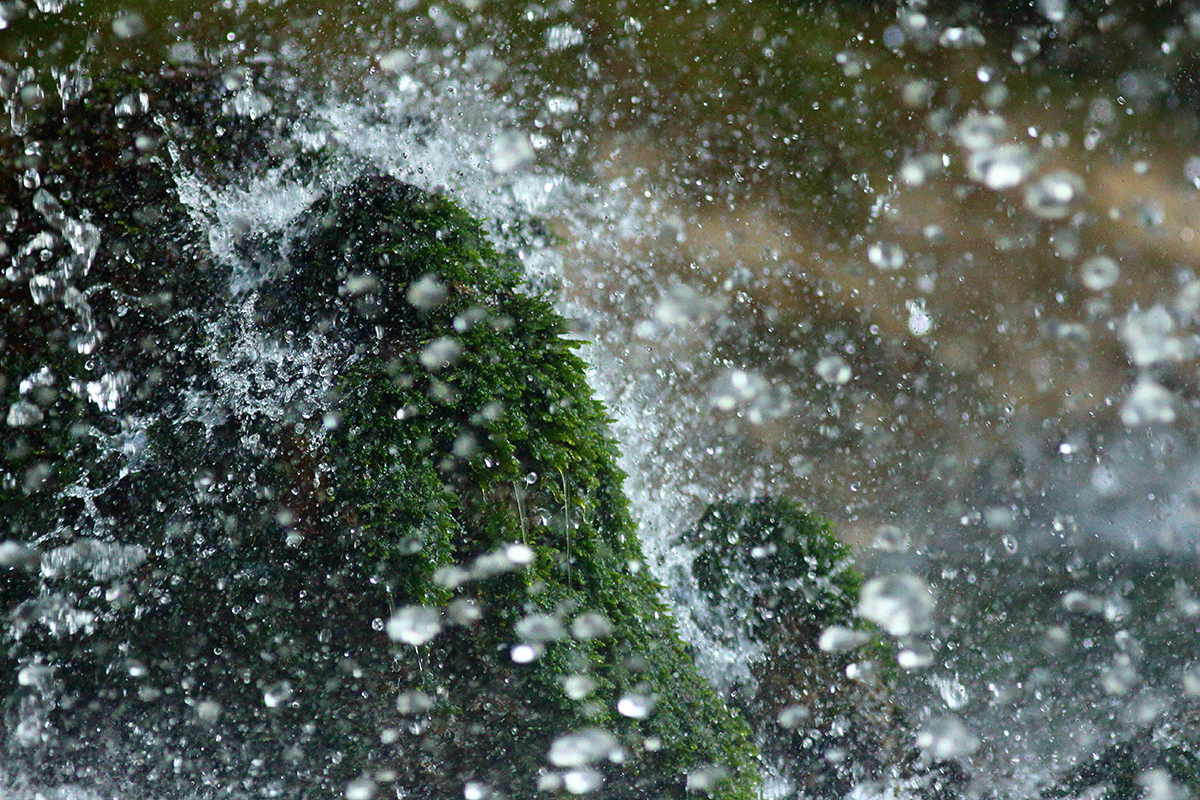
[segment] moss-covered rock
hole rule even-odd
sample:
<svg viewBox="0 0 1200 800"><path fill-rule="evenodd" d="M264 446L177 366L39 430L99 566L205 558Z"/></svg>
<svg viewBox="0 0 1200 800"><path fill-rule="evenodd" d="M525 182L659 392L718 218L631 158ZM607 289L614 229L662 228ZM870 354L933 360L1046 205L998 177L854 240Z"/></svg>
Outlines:
<svg viewBox="0 0 1200 800"><path fill-rule="evenodd" d="M809 514L796 504L781 498L712 503L684 541L696 549L692 572L700 590L716 612L711 617L720 621L716 636L731 643L744 641L759 649L747 679L735 681L728 694L750 721L765 758L807 795L842 796L851 790L867 765L881 769L880 758L888 750L889 724L894 714L881 683L851 681L844 672L851 659L842 653L834 657L819 650L818 638L829 625L853 626L853 614L862 580L852 564L850 551L834 537L831 524Z"/></svg>
<svg viewBox="0 0 1200 800"><path fill-rule="evenodd" d="M712 635L756 653L747 677L730 682L727 698L746 715L767 763L806 797L845 796L864 781L902 781L908 790L924 798L958 797L965 784L962 770L952 763L930 764L915 747L915 733L892 698L895 653L855 614L862 582L848 548L834 536L832 525L787 499L770 497L713 503L685 540L696 552L692 571L701 592L711 606Z"/></svg>
<svg viewBox="0 0 1200 800"><path fill-rule="evenodd" d="M9 268L0 281L3 300L0 517L5 521L1 599L8 618L6 756L43 780L91 784L127 798L189 792L202 796L341 797L348 786L394 785L402 796L445 798L497 793L517 797L590 788L597 797L681 797L691 789L735 799L754 796L757 769L745 727L696 673L643 562L601 406L591 395L562 321L546 299L520 292L521 264L492 247L479 224L451 200L362 167L351 180L318 180L320 165L338 156L320 136L291 136L303 118L278 96L271 115L246 112L235 97L246 88L200 75L118 78L3 145ZM304 211L275 226L217 219L206 199L265 177L311 188Z"/></svg>
<svg viewBox="0 0 1200 800"><path fill-rule="evenodd" d="M834 536L832 524L807 513L798 505L782 498L760 498L751 500L715 502L709 506L692 532L684 539L698 551L692 569L702 592L717 596L732 607L745 610L747 627L758 636L781 626L794 638L794 646L810 648L824 627L845 622L852 617L863 579L853 566L849 549Z"/></svg>

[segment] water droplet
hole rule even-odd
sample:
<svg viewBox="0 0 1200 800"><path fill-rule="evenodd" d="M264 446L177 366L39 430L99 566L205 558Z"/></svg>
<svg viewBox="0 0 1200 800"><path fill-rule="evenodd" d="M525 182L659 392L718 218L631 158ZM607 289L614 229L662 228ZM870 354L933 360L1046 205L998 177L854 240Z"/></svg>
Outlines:
<svg viewBox="0 0 1200 800"><path fill-rule="evenodd" d="M84 536L69 545L52 549L45 554L41 562L42 574L48 578L88 575L96 582L107 582L121 577L143 564L147 557L147 551L138 545L122 545Z"/></svg>
<svg viewBox="0 0 1200 800"><path fill-rule="evenodd" d="M923 155L910 157L903 162L900 169L900 177L908 186L921 186L932 175L941 171L943 166L941 160L934 155L927 154Z"/></svg>
<svg viewBox="0 0 1200 800"><path fill-rule="evenodd" d="M945 760L957 758L971 754L979 747L980 741L956 716L945 716L928 720L917 734L917 744L935 760Z"/></svg>
<svg viewBox="0 0 1200 800"><path fill-rule="evenodd" d="M381 289L381 284L378 278L370 273L362 273L348 276L338 291L339 295L359 296L378 293Z"/></svg>
<svg viewBox="0 0 1200 800"><path fill-rule="evenodd" d="M556 95L548 98L546 102L546 111L552 115L559 116L568 116L576 113L579 108L579 101L573 97L560 95Z"/></svg>
<svg viewBox="0 0 1200 800"><path fill-rule="evenodd" d="M486 800L492 796L492 789L486 785L476 782L467 782L464 786L464 800Z"/></svg>
<svg viewBox="0 0 1200 800"><path fill-rule="evenodd" d="M351 782L347 787L345 793L346 800L372 800L376 795L376 791L377 787L375 781L367 777L362 777Z"/></svg>
<svg viewBox="0 0 1200 800"><path fill-rule="evenodd" d="M616 737L607 731L596 728L587 728L574 733L566 734L555 739L551 746L548 757L551 764L558 767L583 767L598 761L609 759L613 754L620 751L620 745Z"/></svg>
<svg viewBox="0 0 1200 800"><path fill-rule="evenodd" d="M687 774L686 783L686 792L691 793L711 793L728 775L728 769L718 765L709 765L692 770Z"/></svg>
<svg viewBox="0 0 1200 800"><path fill-rule="evenodd" d="M939 44L950 49L964 49L983 45L987 42L981 31L973 26L952 26L946 28L938 38Z"/></svg>
<svg viewBox="0 0 1200 800"><path fill-rule="evenodd" d="M596 686L595 680L586 675L575 674L567 676L563 681L565 691L568 697L573 700L580 700L587 696Z"/></svg>
<svg viewBox="0 0 1200 800"><path fill-rule="evenodd" d="M62 230L66 221L66 215L60 201L51 193L43 188L39 188L33 195L32 202L35 210L39 212L46 220L50 224L57 229Z"/></svg>
<svg viewBox="0 0 1200 800"><path fill-rule="evenodd" d="M519 644L512 647L510 653L510 657L514 663L525 664L535 661L543 651L541 645Z"/></svg>
<svg viewBox="0 0 1200 800"><path fill-rule="evenodd" d="M571 631L574 638L584 641L607 637L613 633L614 627L611 621L604 614L597 612L587 612L579 616L572 622Z"/></svg>
<svg viewBox="0 0 1200 800"><path fill-rule="evenodd" d="M1070 215L1085 193L1085 185L1079 177L1068 171L1060 170L1048 174L1026 189L1024 200L1025 207L1036 216L1043 219L1051 220L1064 218Z"/></svg>
<svg viewBox="0 0 1200 800"><path fill-rule="evenodd" d="M1103 291L1114 285L1119 277L1119 267L1114 260L1106 256L1095 256L1084 263L1081 268L1082 281L1087 288L1093 291Z"/></svg>
<svg viewBox="0 0 1200 800"><path fill-rule="evenodd" d="M617 709L620 715L633 719L644 719L648 717L657 703L657 699L652 695L641 693L631 693L621 697L618 702Z"/></svg>
<svg viewBox="0 0 1200 800"><path fill-rule="evenodd" d="M1131 361L1136 365L1143 367L1158 363L1180 361L1187 357L1188 353L1183 341L1173 335L1176 331L1176 324L1169 311L1159 303L1144 312L1135 307L1127 316L1121 328L1121 336Z"/></svg>
<svg viewBox="0 0 1200 800"><path fill-rule="evenodd" d="M1200 696L1200 665L1193 664L1183 673L1183 685L1185 693L1189 696L1193 697Z"/></svg>
<svg viewBox="0 0 1200 800"><path fill-rule="evenodd" d="M818 643L819 648L823 651L833 653L844 653L849 652L870 642L873 638L869 633L837 625L826 628L821 634Z"/></svg>
<svg viewBox="0 0 1200 800"><path fill-rule="evenodd" d="M793 730L806 723L811 716L811 712L807 706L801 705L792 705L784 708L777 714L777 721L780 726L786 729Z"/></svg>
<svg viewBox="0 0 1200 800"><path fill-rule="evenodd" d="M740 369L734 369L726 372L719 381L713 392L712 399L714 406L723 411L731 411L741 403L753 398L759 388L759 381L757 376Z"/></svg>
<svg viewBox="0 0 1200 800"><path fill-rule="evenodd" d="M963 708L970 701L970 695L966 687L954 676L933 675L929 678L929 682L937 691L942 700L948 708L955 709Z"/></svg>
<svg viewBox="0 0 1200 800"><path fill-rule="evenodd" d="M603 785L603 777L601 773L592 769L576 769L564 773L562 777L564 788L572 794L583 794L597 790Z"/></svg>
<svg viewBox="0 0 1200 800"><path fill-rule="evenodd" d="M467 431L462 431L456 438L452 446L451 451L453 455L459 458L466 459L470 458L478 449L478 441L474 433ZM485 458L485 465L490 466L489 460Z"/></svg>
<svg viewBox="0 0 1200 800"><path fill-rule="evenodd" d="M425 311L431 310L445 301L448 293L447 287L436 275L426 274L407 288L406 297L409 303L420 310Z"/></svg>
<svg viewBox="0 0 1200 800"><path fill-rule="evenodd" d="M439 609L418 605L410 605L398 609L387 622L386 630L388 635L392 640L416 646L424 645L433 639L442 629L441 616Z"/></svg>
<svg viewBox="0 0 1200 800"><path fill-rule="evenodd" d="M31 664L20 669L18 673L18 685L29 687L40 688L48 686L53 677L55 669L53 666L44 664Z"/></svg>
<svg viewBox="0 0 1200 800"><path fill-rule="evenodd" d="M1200 314L1200 280L1190 280L1182 287L1175 299L1174 308L1181 316L1188 320L1195 320Z"/></svg>
<svg viewBox="0 0 1200 800"><path fill-rule="evenodd" d="M1006 143L974 152L969 155L967 162L967 171L970 178L996 191L1010 189L1022 183L1029 175L1033 167L1033 161L1027 149L1021 145Z"/></svg>
<svg viewBox="0 0 1200 800"><path fill-rule="evenodd" d="M980 151L989 149L1008 138L1008 127L1003 117L994 113L982 113L973 109L954 127L954 138L967 151Z"/></svg>
<svg viewBox="0 0 1200 800"><path fill-rule="evenodd" d="M1121 488L1121 482L1113 468L1107 465L1101 465L1096 466L1092 473L1090 482L1093 489L1099 494L1103 496L1109 496L1117 494Z"/></svg>
<svg viewBox="0 0 1200 800"><path fill-rule="evenodd" d="M1130 428L1153 424L1172 424L1176 418L1173 394L1149 377L1140 376L1121 409L1120 416L1123 423Z"/></svg>
<svg viewBox="0 0 1200 800"><path fill-rule="evenodd" d="M1125 695L1140 682L1140 677L1130 658L1124 654L1119 654L1114 658L1114 663L1105 668L1101 675L1101 686L1106 693L1112 695Z"/></svg>
<svg viewBox="0 0 1200 800"><path fill-rule="evenodd" d="M208 724L212 724L216 722L222 712L222 708L219 703L211 700L203 700L195 704L195 712L198 719L202 722Z"/></svg>
<svg viewBox="0 0 1200 800"><path fill-rule="evenodd" d="M399 713L407 715L424 713L432 709L436 704L434 698L422 691L416 690L402 693L397 697L396 708Z"/></svg>
<svg viewBox="0 0 1200 800"><path fill-rule="evenodd" d="M383 53L378 56L378 62L381 69L386 72L400 73L406 70L413 62L413 57L406 51L401 49L397 49Z"/></svg>
<svg viewBox="0 0 1200 800"><path fill-rule="evenodd" d="M816 365L816 371L819 377L828 384L843 385L849 381L852 376L852 370L843 358L837 355L831 355L820 359Z"/></svg>
<svg viewBox="0 0 1200 800"><path fill-rule="evenodd" d="M926 309L924 298L919 298L915 300L906 301L906 306L909 313L909 317L907 325L911 333L916 336L925 336L932 330L933 321Z"/></svg>
<svg viewBox="0 0 1200 800"><path fill-rule="evenodd" d="M895 270L900 268L906 263L906 255L903 249L898 245L893 243L877 242L868 247L867 254L869 262L881 270Z"/></svg>
<svg viewBox="0 0 1200 800"><path fill-rule="evenodd" d="M44 416L41 408L32 402L25 400L18 400L9 407L6 419L7 424L11 427L23 427L35 425L41 422Z"/></svg>
<svg viewBox="0 0 1200 800"><path fill-rule="evenodd" d="M675 282L664 290L654 309L654 321L660 326L670 328L710 320L727 307L727 300L720 297L710 297L693 287L686 284Z"/></svg>
<svg viewBox="0 0 1200 800"><path fill-rule="evenodd" d="M276 708L291 700L293 693L292 683L285 680L277 683L271 686L263 694L264 704L269 708Z"/></svg>
<svg viewBox="0 0 1200 800"><path fill-rule="evenodd" d="M569 24L559 24L548 28L545 35L547 49L552 52L560 51L581 44L583 40L583 34L579 29Z"/></svg>
<svg viewBox="0 0 1200 800"><path fill-rule="evenodd" d="M1193 796L1186 785L1175 782L1167 768L1157 767L1141 772L1137 778L1137 782L1143 789L1142 800L1187 800Z"/></svg>
<svg viewBox="0 0 1200 800"><path fill-rule="evenodd" d="M463 350L460 342L455 337L443 336L434 340L420 352L419 359L424 367L431 372L441 370L455 363L461 355Z"/></svg>
<svg viewBox="0 0 1200 800"><path fill-rule="evenodd" d="M984 510L983 517L985 523L989 529L1000 531L1009 530L1015 526L1015 515L1013 509L1003 506L992 506Z"/></svg>
<svg viewBox="0 0 1200 800"><path fill-rule="evenodd" d="M874 578L866 583L863 588L859 605L859 615L877 624L893 636L905 636L930 630L933 625L934 602L931 591L925 581L911 574L898 574Z"/></svg>
<svg viewBox="0 0 1200 800"><path fill-rule="evenodd" d="M509 131L500 134L493 140L490 151L492 169L496 172L502 174L511 172L533 160L534 156L534 150L529 136L523 132L517 131Z"/></svg>
<svg viewBox="0 0 1200 800"><path fill-rule="evenodd" d="M907 670L911 670L922 669L929 666L933 663L933 653L927 650L920 651L908 648L905 648L898 653L897 662L900 667Z"/></svg>
<svg viewBox="0 0 1200 800"><path fill-rule="evenodd" d="M1036 4L1038 9L1048 21L1055 24L1063 22L1066 18L1067 8L1067 0L1037 0Z"/></svg>
<svg viewBox="0 0 1200 800"><path fill-rule="evenodd" d="M526 545L521 543L509 543L502 546L499 550L483 554L476 558L467 577L471 579L481 579L512 571L528 565L534 561L535 555L534 551Z"/></svg>
<svg viewBox="0 0 1200 800"><path fill-rule="evenodd" d="M453 600L447 607L447 613L452 623L460 625L471 625L482 618L482 611L478 604L472 600L464 598Z"/></svg>
<svg viewBox="0 0 1200 800"><path fill-rule="evenodd" d="M517 621L515 625L515 631L522 640L528 643L542 643L559 640L565 638L566 632L561 622L557 617L547 614L531 614Z"/></svg>
<svg viewBox="0 0 1200 800"><path fill-rule="evenodd" d="M911 542L910 536L906 530L893 525L882 525L877 530L871 546L876 549L888 552L904 552L908 550Z"/></svg>
<svg viewBox="0 0 1200 800"><path fill-rule="evenodd" d="M1063 607L1069 612L1098 614L1104 611L1104 602L1082 591L1073 590L1065 593L1062 599Z"/></svg>
<svg viewBox="0 0 1200 800"><path fill-rule="evenodd" d="M35 0L38 10L44 14L53 14L60 13L66 6L70 0Z"/></svg>
<svg viewBox="0 0 1200 800"><path fill-rule="evenodd" d="M935 90L934 84L930 81L922 79L907 81L902 89L901 98L905 105L914 109L925 107L934 96Z"/></svg>
<svg viewBox="0 0 1200 800"><path fill-rule="evenodd" d="M112 23L112 30L119 38L127 40L138 36L146 32L148 26L141 14L133 11L124 11L117 14Z"/></svg>
<svg viewBox="0 0 1200 800"><path fill-rule="evenodd" d="M22 543L11 540L0 541L0 567L11 568L18 567L32 569L39 565L41 557L37 550Z"/></svg>

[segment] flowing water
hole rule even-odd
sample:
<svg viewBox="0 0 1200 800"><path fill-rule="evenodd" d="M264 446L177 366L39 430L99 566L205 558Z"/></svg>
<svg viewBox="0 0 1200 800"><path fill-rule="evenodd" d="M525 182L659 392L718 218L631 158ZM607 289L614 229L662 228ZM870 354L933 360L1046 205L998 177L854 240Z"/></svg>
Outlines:
<svg viewBox="0 0 1200 800"><path fill-rule="evenodd" d="M31 109L84 97L90 82L119 69L211 64L224 74L236 112L253 118L299 112L298 136L338 142L345 156L316 175L251 171L224 186L179 169L181 194L244 294L262 280L236 243L283 230L317 193L375 168L453 195L484 220L498 243L522 249L530 288L553 291L590 360L592 385L609 406L645 548L707 676L722 688L746 680L755 645L723 646L706 626L680 538L712 500L732 496L789 495L833 521L869 576L891 577L892 596L861 608L896 640L899 701L921 731L924 751L961 762L976 793L1024 797L1131 736L1184 739L1196 713L1200 465L1195 440L1200 283L1196 275L1200 157L1190 71L1200 32L1195 14L1044 1L1006 18L1000 4L972 8L772 2L588 3L393 2L332 9L313 3L117 4L0 2L7 123L18 136ZM273 356L232 308L226 322L244 357L295 379L336 352L336 342L309 342ZM520 228L531 216L549 224L557 240L530 245ZM284 400L319 405L319 379ZM83 788L41 787L44 797L95 797ZM768 796L795 796L783 774L766 781ZM31 720L9 714L10 735ZM864 782L863 798L892 790Z"/></svg>

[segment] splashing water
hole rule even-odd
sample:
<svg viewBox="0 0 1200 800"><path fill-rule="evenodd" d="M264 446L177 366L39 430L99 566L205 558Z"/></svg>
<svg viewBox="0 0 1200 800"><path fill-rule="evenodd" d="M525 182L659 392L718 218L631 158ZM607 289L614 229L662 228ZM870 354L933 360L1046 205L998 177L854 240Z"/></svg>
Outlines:
<svg viewBox="0 0 1200 800"><path fill-rule="evenodd" d="M286 79L243 82L230 107L248 118L271 118L286 97L306 110L290 135L301 152L336 140L342 156L316 175L280 169L217 183L179 163L172 171L194 221L206 231L213 255L232 267L232 295L247 298L207 331L216 384L189 397L187 410L212 436L228 414L325 416L334 359L353 358L328 337L281 339L258 330L249 302L278 260L256 257L254 248L272 248L314 198L374 169L426 188L444 188L484 221L500 246L521 252L529 288L555 287L590 360L592 385L609 406L647 556L708 676L720 688L745 678L759 643L719 641L704 618L682 533L715 496L789 494L812 504L856 544L870 573L859 612L896 640L902 702L921 724L915 742L931 759L959 761L979 782L1025 794L1136 730L1170 734L1190 720L1194 668L1172 653L1194 638L1196 585L1184 567L1197 556L1194 368L1198 358L1190 198L1165 178L1173 152L1140 170L1113 141L1123 125L1151 139L1165 122L1146 111L1120 119L1151 91L1126 76L1120 101L1099 94L1064 118L1004 101L994 65L982 65L956 99L911 83L894 111L869 77L921 50L995 53L1018 65L1037 55L1040 39L993 51L980 31L913 20L915 12L855 23L878 38L830 31L829 66L859 88L857 96L807 99L805 123L819 128L851 100L911 135L915 145L855 138L850 126L831 133L848 148L821 147L752 96L723 99L706 73L675 99L698 110L702 94L726 105L686 141L696 158L674 162L665 141L688 122L635 116L668 82L653 66L639 92L596 100L611 77L593 56L594 25L546 9L536 23L537 63L503 70L488 47L410 47L406 41L378 42L380 72L354 100L299 90ZM86 358L102 336L83 285L103 234L96 224L67 213L50 180L33 166L26 176L46 235L4 253L10 275L29 273L35 304L70 309L75 350ZM0 552L57 580L74 573L114 581L141 565L146 555L115 540L95 501L104 491L101 476L81 476L74 488L91 534L43 552ZM574 795L599 790L602 763L621 759L622 745L606 730L564 731L548 750L558 787ZM614 624L597 612L573 620L527 614L514 631L513 660L534 661L549 640L606 637ZM769 15L743 24L729 11L712 22L768 65L797 42ZM454 610L408 605L384 623L391 638L414 647L441 635ZM10 429L34 428L47 420L39 393L55 385L55 375L21 375L20 399L3 411ZM62 595L48 595L19 624L78 632L96 622ZM527 564L533 556L515 544L441 577L453 587ZM90 431L126 470L137 469L149 420L129 420L119 433ZM36 75L12 70L6 97L13 132L44 98ZM625 46L667 60L644 42L667 24L648 8L610 25ZM75 388L100 413L120 412L129 377L111 372ZM480 36L466 2L461 10L423 7L441 42ZM580 70L535 102L519 85L544 63ZM154 33L153 19L123 11L109 26L117 38L135 43ZM44 733L45 703L19 710L16 737L33 742ZM454 338L431 342L420 357L432 372L460 357ZM618 713L638 720L654 712L655 697L636 693L622 697ZM846 628L821 636L821 649L850 652L865 642ZM21 672L30 697L51 696L52 670ZM435 308L444 286L414 283L410 303ZM1154 797L1172 795L1171 777L1150 770L1141 782ZM790 146L825 161L779 171L769 162L796 157ZM1049 25L1070 20L1072 3L1040 4ZM262 695L268 708L288 703L295 687L278 685ZM811 175L837 173L832 152L852 163L828 186ZM586 676L564 678L571 697L589 694ZM87 788L56 787L47 796L91 798ZM771 775L767 793L785 797L795 787ZM375 783L365 780L349 786L347 796L370 797ZM557 236L528 236L534 218L553 226ZM1102 224L1114 225L1120 246L1104 246ZM67 13L68 3L37 3L45 14ZM82 88L61 70L62 97ZM688 781L703 788L716 776L696 772ZM3 774L0 784L19 788L22 776ZM802 193L821 208L797 209Z"/></svg>

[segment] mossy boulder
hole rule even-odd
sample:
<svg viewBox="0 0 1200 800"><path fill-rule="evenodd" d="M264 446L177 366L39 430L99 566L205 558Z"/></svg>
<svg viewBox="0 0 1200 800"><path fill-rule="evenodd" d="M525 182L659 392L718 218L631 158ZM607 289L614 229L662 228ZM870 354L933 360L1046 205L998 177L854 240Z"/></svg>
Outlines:
<svg viewBox="0 0 1200 800"><path fill-rule="evenodd" d="M757 758L743 723L698 676L643 561L601 405L593 398L562 320L547 299L521 291L521 264L492 245L479 223L452 200L343 159L326 137L292 135L309 121L282 96L266 116L238 105L243 87L200 74L118 77L3 143L6 244L12 265L2 276L0 479L0 600L7 615L5 756L39 781L79 783L130 798L187 792L189 796L330 798L379 792L436 799L587 791L594 797L754 796ZM268 178L280 186L307 186L303 209L274 225L220 218L206 199Z"/></svg>
<svg viewBox="0 0 1200 800"><path fill-rule="evenodd" d="M863 581L849 549L834 536L832 525L784 497L713 502L684 540L696 553L691 570L701 593L710 607L711 636L756 652L747 677L730 682L726 698L743 712L767 763L806 797L844 797L865 781L899 781L919 798L957 797L966 783L961 769L952 763L931 763L915 748L915 733L892 698L896 654L871 627L855 616Z"/></svg>
<svg viewBox="0 0 1200 800"><path fill-rule="evenodd" d="M845 669L852 659L840 654L834 658L818 649L818 638L827 626L851 626L861 581L848 548L834 537L831 524L810 514L797 504L779 497L713 502L683 540L697 552L691 569L698 587L720 621L715 637L728 643L749 642L759 650L750 667L750 678L735 681L728 693L730 701L741 709L752 726L765 758L807 795L840 796L850 792L862 774L864 759L877 768L892 713L881 685L847 679Z"/></svg>
<svg viewBox="0 0 1200 800"><path fill-rule="evenodd" d="M746 614L742 625L759 637L780 627L788 632L790 645L810 650L825 627L851 620L863 579L853 565L850 549L834 536L832 524L806 512L800 505L782 498L769 497L746 500L721 501L710 505L684 541L697 550L692 570L701 591Z"/></svg>

